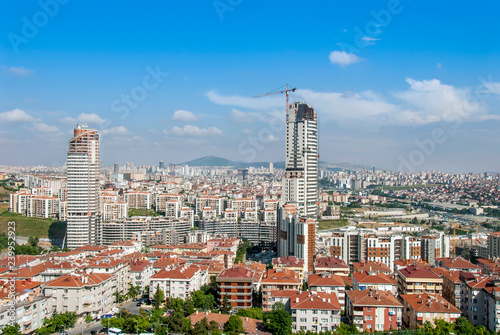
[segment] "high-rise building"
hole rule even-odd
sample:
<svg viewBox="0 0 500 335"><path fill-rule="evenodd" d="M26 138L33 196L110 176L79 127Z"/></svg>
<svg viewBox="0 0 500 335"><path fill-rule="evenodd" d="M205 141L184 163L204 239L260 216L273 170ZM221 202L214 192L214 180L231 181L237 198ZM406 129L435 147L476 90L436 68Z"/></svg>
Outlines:
<svg viewBox="0 0 500 335"><path fill-rule="evenodd" d="M118 174L119 172L119 164L115 163L114 162L114 167L113 172L114 174Z"/></svg>
<svg viewBox="0 0 500 335"><path fill-rule="evenodd" d="M100 187L99 184L100 162L99 158L100 148L100 138L96 129L88 129L86 124L79 124L74 130L74 136L69 142L69 148L67 159L67 244L68 248L74 248L90 244L100 244L99 192Z"/></svg>
<svg viewBox="0 0 500 335"><path fill-rule="evenodd" d="M160 160L162 161L159 161L159 167L158 165L159 169L164 169L165 168L165 164L164 161Z"/></svg>
<svg viewBox="0 0 500 335"><path fill-rule="evenodd" d="M299 215L313 218L317 218L317 210L318 190L317 186L318 172L318 144L317 119L315 111L305 103L297 102L287 106L286 133L286 157L285 176L283 180L283 200L287 203L291 203L296 204Z"/></svg>

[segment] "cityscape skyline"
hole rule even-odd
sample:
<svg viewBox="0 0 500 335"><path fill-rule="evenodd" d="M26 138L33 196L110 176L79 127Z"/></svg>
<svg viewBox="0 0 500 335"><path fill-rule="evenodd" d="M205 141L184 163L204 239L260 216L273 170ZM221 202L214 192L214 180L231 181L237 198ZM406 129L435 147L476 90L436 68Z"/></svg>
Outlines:
<svg viewBox="0 0 500 335"><path fill-rule="evenodd" d="M494 154L498 142L499 104L498 43L491 43L482 32L498 30L494 16L500 4L488 3L482 8L465 8L466 4L433 4L433 12L419 2L397 2L394 9L385 1L356 4L320 2L306 6L297 1L290 1L286 8L262 2L242 3L224 10L207 3L194 8L186 4L167 5L160 3L116 7L111 4L64 2L49 10L33 1L26 3L5 2L4 9L11 13L0 24L3 37L0 42L2 80L0 98L0 152L3 164L61 166L65 160L66 139L77 122L85 122L102 133L104 165L133 161L143 164L153 164L160 160L177 163L208 155L223 157L238 161L274 161L273 157L283 156L284 96L250 98L288 83L298 88L290 97L291 101L305 101L317 111L321 126L319 130L321 160L331 162L349 162L391 170L406 169L408 161L414 170L437 170L455 172L496 171L500 158ZM288 34L281 31L297 13L303 14L301 27L292 25ZM33 17L47 17L46 22L33 21ZM259 19L260 25L253 24L253 18ZM205 34L195 33L202 27Z"/></svg>

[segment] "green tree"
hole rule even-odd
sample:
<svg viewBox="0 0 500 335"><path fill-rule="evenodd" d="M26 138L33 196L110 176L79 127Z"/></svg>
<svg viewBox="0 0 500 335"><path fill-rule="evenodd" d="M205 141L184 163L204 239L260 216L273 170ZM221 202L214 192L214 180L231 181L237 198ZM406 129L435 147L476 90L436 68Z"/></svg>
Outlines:
<svg viewBox="0 0 500 335"><path fill-rule="evenodd" d="M37 247L39 240L39 238L34 236L30 236L28 239L28 244L32 246L33 247Z"/></svg>
<svg viewBox="0 0 500 335"><path fill-rule="evenodd" d="M223 299L223 302L221 307L220 308L220 312L224 314L229 314L231 310L232 309L229 301L227 295L225 295Z"/></svg>
<svg viewBox="0 0 500 335"><path fill-rule="evenodd" d="M4 335L19 335L23 334L20 331L20 327L17 323L13 325L8 325L4 326L1 330Z"/></svg>
<svg viewBox="0 0 500 335"><path fill-rule="evenodd" d="M335 334L343 335L354 334L358 334L359 332L358 328L354 325L349 325L342 323L341 323L335 332Z"/></svg>
<svg viewBox="0 0 500 335"><path fill-rule="evenodd" d="M194 307L200 309L206 308L205 307L205 294L203 291L199 290L191 293L191 299L194 304Z"/></svg>
<svg viewBox="0 0 500 335"><path fill-rule="evenodd" d="M244 332L243 325L243 323L242 318L236 315L231 315L228 320L224 327L224 330L229 333L229 334L234 335L240 334Z"/></svg>
<svg viewBox="0 0 500 335"><path fill-rule="evenodd" d="M180 313L176 313L173 315L168 317L166 322L169 326L169 330L174 333L180 333L182 330L184 326L184 317Z"/></svg>
<svg viewBox="0 0 500 335"><path fill-rule="evenodd" d="M159 287L159 285L158 283L156 291L153 296L153 298L155 301L155 309L159 309L161 305L165 302L165 296L163 292Z"/></svg>
<svg viewBox="0 0 500 335"><path fill-rule="evenodd" d="M92 316L89 314L87 314L85 318L85 322L88 324L90 324L93 320Z"/></svg>
<svg viewBox="0 0 500 335"><path fill-rule="evenodd" d="M273 311L264 314L264 325L268 331L276 335L287 335L291 334L292 318L290 314L284 310L284 306L280 306L277 302L273 307Z"/></svg>
<svg viewBox="0 0 500 335"><path fill-rule="evenodd" d="M239 309L237 313L237 315L243 317L247 317L255 319L262 320L264 315L262 309L261 309L257 307L253 307L249 309Z"/></svg>
<svg viewBox="0 0 500 335"><path fill-rule="evenodd" d="M204 298L205 301L204 308L210 310L214 309L216 305L215 297L212 295L205 295Z"/></svg>
<svg viewBox="0 0 500 335"><path fill-rule="evenodd" d="M213 321L210 321L209 326L209 330L212 331L218 331L220 330L220 326L215 320L211 320Z"/></svg>
<svg viewBox="0 0 500 335"><path fill-rule="evenodd" d="M470 322L469 322L467 318L463 317L460 317L455 321L454 326L455 334L458 335L462 335L473 334L474 332L474 325Z"/></svg>
<svg viewBox="0 0 500 335"><path fill-rule="evenodd" d="M195 311L195 310L193 301L190 299L186 299L184 303L184 316L188 316L196 312Z"/></svg>
<svg viewBox="0 0 500 335"><path fill-rule="evenodd" d="M210 327L207 318L203 318L203 319L197 322L194 326L192 332L191 330L191 335L199 335L208 334L209 329Z"/></svg>

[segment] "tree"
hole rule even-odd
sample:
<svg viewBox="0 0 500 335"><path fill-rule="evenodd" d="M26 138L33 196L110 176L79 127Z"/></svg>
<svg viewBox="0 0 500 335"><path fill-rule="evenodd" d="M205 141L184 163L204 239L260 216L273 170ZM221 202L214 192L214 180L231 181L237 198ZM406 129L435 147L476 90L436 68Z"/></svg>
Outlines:
<svg viewBox="0 0 500 335"><path fill-rule="evenodd" d="M473 334L474 332L474 325L470 322L469 322L467 318L463 317L460 317L455 321L454 326L455 334L458 335L462 335Z"/></svg>
<svg viewBox="0 0 500 335"><path fill-rule="evenodd" d="M88 324L90 324L93 320L92 316L89 314L87 314L85 318L85 322Z"/></svg>
<svg viewBox="0 0 500 335"><path fill-rule="evenodd" d="M220 330L220 326L215 320L211 320L213 321L210 321L209 326L209 330L212 331L218 331Z"/></svg>
<svg viewBox="0 0 500 335"><path fill-rule="evenodd" d="M469 251L465 250L463 250L462 249L461 256L466 259L470 259L470 255Z"/></svg>
<svg viewBox="0 0 500 335"><path fill-rule="evenodd" d="M276 335L287 335L291 334L292 318L290 314L286 312L282 303L280 304L283 306L277 305L280 303L276 303L273 307L273 311L264 314L264 325L268 331Z"/></svg>
<svg viewBox="0 0 500 335"><path fill-rule="evenodd" d="M335 333L341 335L356 334L360 333L359 332L358 328L354 325L349 325L342 323L341 323L339 327L337 329Z"/></svg>
<svg viewBox="0 0 500 335"><path fill-rule="evenodd" d="M39 240L39 238L38 237L30 236L28 239L28 244L32 246L33 247L37 247Z"/></svg>
<svg viewBox="0 0 500 335"><path fill-rule="evenodd" d="M184 316L188 316L196 312L195 311L195 310L193 301L190 299L186 299L186 300L184 303Z"/></svg>
<svg viewBox="0 0 500 335"><path fill-rule="evenodd" d="M205 301L204 306L205 309L212 310L216 305L215 297L212 295L205 295L204 298Z"/></svg>
<svg viewBox="0 0 500 335"><path fill-rule="evenodd" d="M169 326L169 330L174 333L180 333L182 330L184 326L184 318L180 313L176 313L173 315L168 317L166 322Z"/></svg>
<svg viewBox="0 0 500 335"><path fill-rule="evenodd" d="M227 295L225 295L223 299L223 302L221 307L220 308L220 312L224 314L229 314L232 308L231 309L231 305L228 299Z"/></svg>
<svg viewBox="0 0 500 335"><path fill-rule="evenodd" d="M243 317L247 317L255 319L262 320L263 318L263 310L257 307L253 307L249 309L239 309L237 313L237 315Z"/></svg>
<svg viewBox="0 0 500 335"><path fill-rule="evenodd" d="M243 323L242 318L236 315L231 315L228 320L224 327L224 330L229 333L229 334L234 335L240 334L244 332L243 325Z"/></svg>
<svg viewBox="0 0 500 335"><path fill-rule="evenodd" d="M193 303L195 308L201 309L205 308L205 295L203 291L199 290L191 293L191 299Z"/></svg>
<svg viewBox="0 0 500 335"><path fill-rule="evenodd" d="M203 319L199 321L195 324L191 333L193 335L199 335L208 334L209 328L210 327L208 322L207 318L203 318Z"/></svg>
<svg viewBox="0 0 500 335"><path fill-rule="evenodd" d="M17 323L13 325L7 325L2 328L2 333L5 335L19 335L23 334L20 331L20 327Z"/></svg>
<svg viewBox="0 0 500 335"><path fill-rule="evenodd" d="M155 309L159 309L161 305L165 302L165 296L163 292L159 287L159 283L157 286L157 289L153 296L153 298L155 301Z"/></svg>

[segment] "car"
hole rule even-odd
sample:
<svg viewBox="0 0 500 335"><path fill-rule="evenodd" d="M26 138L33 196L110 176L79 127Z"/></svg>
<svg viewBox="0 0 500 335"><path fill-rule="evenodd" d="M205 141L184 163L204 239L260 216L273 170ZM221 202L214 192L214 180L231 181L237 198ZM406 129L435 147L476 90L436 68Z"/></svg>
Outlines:
<svg viewBox="0 0 500 335"><path fill-rule="evenodd" d="M140 302L137 302L136 306L141 306L142 304L142 302L138 301Z"/></svg>
<svg viewBox="0 0 500 335"><path fill-rule="evenodd" d="M71 334L67 331L61 331L60 330L59 335L69 335Z"/></svg>
<svg viewBox="0 0 500 335"><path fill-rule="evenodd" d="M90 335L97 335L97 331L93 330L91 332L90 330Z"/></svg>
<svg viewBox="0 0 500 335"><path fill-rule="evenodd" d="M133 298L133 301L137 301L137 298Z"/></svg>

